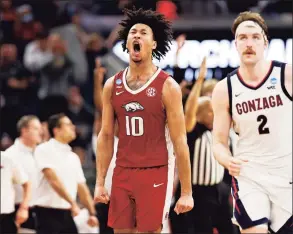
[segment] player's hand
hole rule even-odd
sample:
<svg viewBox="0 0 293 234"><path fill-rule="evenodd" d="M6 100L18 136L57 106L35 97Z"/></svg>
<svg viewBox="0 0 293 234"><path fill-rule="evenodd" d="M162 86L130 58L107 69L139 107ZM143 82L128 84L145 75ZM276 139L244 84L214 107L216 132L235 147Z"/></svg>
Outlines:
<svg viewBox="0 0 293 234"><path fill-rule="evenodd" d="M207 72L206 59L208 58L204 57L199 69L198 81L202 81L203 82L206 76Z"/></svg>
<svg viewBox="0 0 293 234"><path fill-rule="evenodd" d="M107 71L106 70L101 64L101 59L99 58L98 57L95 61L94 77L95 81L99 82L101 84L103 83L104 77Z"/></svg>
<svg viewBox="0 0 293 234"><path fill-rule="evenodd" d="M241 169L242 165L247 162L248 162L248 160L244 160L232 157L231 157L230 161L229 161L227 169L228 169L230 175L233 176L239 176Z"/></svg>
<svg viewBox="0 0 293 234"><path fill-rule="evenodd" d="M73 217L77 216L80 212L80 208L78 207L77 203L74 202L71 207L71 213Z"/></svg>
<svg viewBox="0 0 293 234"><path fill-rule="evenodd" d="M177 51L178 51L182 48L185 43L186 39L186 34L180 34L176 39L177 44L178 48L177 46Z"/></svg>
<svg viewBox="0 0 293 234"><path fill-rule="evenodd" d="M28 219L29 213L27 208L24 208L20 207L17 212L16 214L16 218L15 221L17 225L18 226L19 226L23 223Z"/></svg>
<svg viewBox="0 0 293 234"><path fill-rule="evenodd" d="M97 203L101 203L108 204L109 200L110 200L107 189L103 186L96 186L95 191L94 201Z"/></svg>
<svg viewBox="0 0 293 234"><path fill-rule="evenodd" d="M181 196L177 202L175 207L174 210L175 211L177 215L181 213L184 213L189 211L194 208L194 203L192 195L181 195Z"/></svg>
<svg viewBox="0 0 293 234"><path fill-rule="evenodd" d="M87 223L90 227L94 227L98 226L98 221L97 217L92 215L93 216L90 216L87 222Z"/></svg>

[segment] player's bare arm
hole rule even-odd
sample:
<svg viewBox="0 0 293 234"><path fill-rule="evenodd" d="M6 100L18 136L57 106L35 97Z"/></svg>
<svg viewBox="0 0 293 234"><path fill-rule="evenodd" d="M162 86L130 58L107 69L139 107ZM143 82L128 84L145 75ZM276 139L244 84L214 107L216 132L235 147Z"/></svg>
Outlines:
<svg viewBox="0 0 293 234"><path fill-rule="evenodd" d="M203 83L205 78L206 70L206 57L205 57L202 62L201 67L200 65L200 70L198 78L189 95L186 102L185 107L185 120L186 128L187 132L191 132L194 128L196 126L197 120L196 118L197 114L198 103L198 99L200 96L201 91Z"/></svg>
<svg viewBox="0 0 293 234"><path fill-rule="evenodd" d="M182 95L180 87L173 79L169 77L165 82L163 88L163 103L166 110L167 118L168 125L172 142L174 147L175 153L177 160L179 178L181 185L181 197L178 201L175 210L177 207L177 213L181 213L189 211L193 208L193 204L191 182L191 170L189 152L187 141L185 123L183 108L182 103ZM184 199L185 204L180 204Z"/></svg>
<svg viewBox="0 0 293 234"><path fill-rule="evenodd" d="M111 101L113 85L114 77L112 77L106 81L103 91L103 95L102 99L103 103L102 120L102 127L100 132L98 136L97 147L97 165L96 163L97 171L96 192L95 197L96 202L101 202L108 203L109 199L107 192L104 187L105 179L111 160L113 155L114 133L114 110Z"/></svg>
<svg viewBox="0 0 293 234"><path fill-rule="evenodd" d="M292 97L292 66L291 64L287 64L285 68L285 87L290 96Z"/></svg>
<svg viewBox="0 0 293 234"><path fill-rule="evenodd" d="M213 131L213 152L216 159L221 165L228 169L230 174L234 176L239 175L242 162L243 161L239 159L233 158L230 150L228 141L229 139L229 134L232 120L229 111L229 101L228 92L227 81L228 80L224 79L218 83L215 88L213 92L212 99L212 105L214 114Z"/></svg>

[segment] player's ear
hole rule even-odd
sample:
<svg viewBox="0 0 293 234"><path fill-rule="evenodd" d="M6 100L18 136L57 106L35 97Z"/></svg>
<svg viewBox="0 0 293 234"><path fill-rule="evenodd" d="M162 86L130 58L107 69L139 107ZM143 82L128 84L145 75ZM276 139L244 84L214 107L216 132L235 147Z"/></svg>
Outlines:
<svg viewBox="0 0 293 234"><path fill-rule="evenodd" d="M157 42L155 41L153 41L153 44L152 49L156 49L157 47Z"/></svg>

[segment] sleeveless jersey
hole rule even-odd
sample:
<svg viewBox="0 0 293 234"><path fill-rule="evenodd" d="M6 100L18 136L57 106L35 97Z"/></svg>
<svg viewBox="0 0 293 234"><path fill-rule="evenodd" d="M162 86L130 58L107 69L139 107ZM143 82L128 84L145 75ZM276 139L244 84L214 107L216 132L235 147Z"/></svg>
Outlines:
<svg viewBox="0 0 293 234"><path fill-rule="evenodd" d="M126 80L126 76L128 69L128 68L115 75L112 97L112 103L119 127L119 131L118 135L119 139L116 164L123 167L144 168L164 165L168 165L168 155L165 132L166 122L166 114L162 102L162 91L165 80L170 76L159 68L151 78L140 88L136 90L131 90L128 86Z"/></svg>
<svg viewBox="0 0 293 234"><path fill-rule="evenodd" d="M238 69L231 73L227 77L227 82L229 94L230 107L230 111L233 121L235 132L239 134L239 138L234 156L249 160L252 165L260 165L264 168L268 169L272 171L276 170L278 174L282 173L287 174L292 169L292 98L286 90L284 80L284 74L285 64L273 60L270 69L260 84L255 87L246 84L239 73Z"/></svg>

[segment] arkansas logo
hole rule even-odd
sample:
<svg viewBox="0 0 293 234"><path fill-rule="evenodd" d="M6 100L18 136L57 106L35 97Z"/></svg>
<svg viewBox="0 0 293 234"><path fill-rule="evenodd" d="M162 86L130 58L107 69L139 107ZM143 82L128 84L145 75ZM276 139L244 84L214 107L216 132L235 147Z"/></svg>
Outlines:
<svg viewBox="0 0 293 234"><path fill-rule="evenodd" d="M122 106L127 112L131 112L140 111L144 110L144 108L140 103L136 102L131 102L127 104Z"/></svg>

